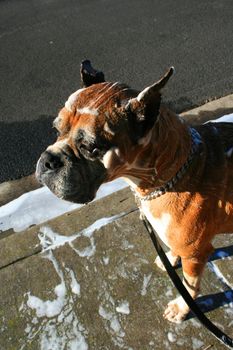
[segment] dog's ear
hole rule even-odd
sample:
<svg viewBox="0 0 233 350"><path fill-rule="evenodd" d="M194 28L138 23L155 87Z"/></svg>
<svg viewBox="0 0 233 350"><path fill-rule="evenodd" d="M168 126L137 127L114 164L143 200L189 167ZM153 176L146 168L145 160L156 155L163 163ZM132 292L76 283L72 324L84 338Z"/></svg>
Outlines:
<svg viewBox="0 0 233 350"><path fill-rule="evenodd" d="M174 71L174 67L171 67L161 79L152 85L146 88L138 94L138 96L130 100L125 107L125 112L127 113L128 117L129 126L134 137L135 141L136 141L145 135L147 131L151 129L155 122L158 116L161 102L161 89L163 89Z"/></svg>
<svg viewBox="0 0 233 350"><path fill-rule="evenodd" d="M105 81L104 74L104 73L93 68L90 61L88 60L84 60L81 64L80 68L81 82L82 87L87 87L93 84L95 84L100 83Z"/></svg>

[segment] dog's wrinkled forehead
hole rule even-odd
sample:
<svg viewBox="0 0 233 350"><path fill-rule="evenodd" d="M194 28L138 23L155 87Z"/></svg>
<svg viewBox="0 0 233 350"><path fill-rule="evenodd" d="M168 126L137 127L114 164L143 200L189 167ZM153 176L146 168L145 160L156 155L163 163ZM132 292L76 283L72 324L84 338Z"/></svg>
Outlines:
<svg viewBox="0 0 233 350"><path fill-rule="evenodd" d="M159 114L161 99L161 92L173 73L174 69L172 66L160 80L146 88L140 92L130 88L126 85L118 83L105 82L103 73L94 69L91 65L90 61L87 60L82 62L80 71L81 75L81 84L82 88L71 94L54 122L54 126L58 129L60 135L58 141L66 139L68 144L73 148L79 132L85 131L82 138L88 140L98 137L112 142L117 141L125 135L129 137L133 143L137 143L153 126Z"/></svg>
<svg viewBox="0 0 233 350"><path fill-rule="evenodd" d="M65 104L65 106L70 112L88 113L92 114L97 115L99 110L111 106L115 103L115 104L119 103L120 97L124 98L123 93L130 89L125 85L121 84L117 82L113 83L109 82L104 82L102 83L96 84L88 87L80 89L73 93L68 99Z"/></svg>
<svg viewBox="0 0 233 350"><path fill-rule="evenodd" d="M132 90L127 86L117 82L116 83L104 82L103 83L95 84L86 88L82 88L70 95L63 108L54 122L54 126L64 132L68 132L70 128L75 127L77 124L81 127L85 127L90 128L96 124L100 125L105 122L105 121L115 108L120 106L126 104L129 99L134 96Z"/></svg>

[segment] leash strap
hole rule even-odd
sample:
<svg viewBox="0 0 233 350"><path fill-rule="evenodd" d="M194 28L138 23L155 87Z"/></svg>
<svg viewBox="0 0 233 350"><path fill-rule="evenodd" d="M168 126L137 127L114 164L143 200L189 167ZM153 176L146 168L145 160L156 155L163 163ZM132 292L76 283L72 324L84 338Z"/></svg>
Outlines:
<svg viewBox="0 0 233 350"><path fill-rule="evenodd" d="M160 258L166 269L168 274L176 288L192 311L203 325L221 342L227 347L233 349L233 340L212 323L204 314L197 305L183 284L175 270L172 266L156 237L155 232L152 226L146 218L143 218L143 222L150 236L156 250Z"/></svg>

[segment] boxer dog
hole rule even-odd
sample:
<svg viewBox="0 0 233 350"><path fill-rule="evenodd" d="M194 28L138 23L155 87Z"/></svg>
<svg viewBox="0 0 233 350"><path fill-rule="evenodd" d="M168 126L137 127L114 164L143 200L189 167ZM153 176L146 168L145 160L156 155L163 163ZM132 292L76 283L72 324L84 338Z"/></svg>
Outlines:
<svg viewBox="0 0 233 350"><path fill-rule="evenodd" d="M36 175L40 182L46 185L54 194L63 199L78 203L87 203L93 200L101 184L123 176L130 185L140 205L141 212L145 215L157 232L162 240L170 249L167 255L172 265L176 266L180 258L182 262L183 282L191 295L195 299L199 291L201 277L208 257L213 251L212 240L216 233L232 232L233 228L233 123L209 123L193 128L186 124L184 120L161 103L161 91L165 86L173 72L173 67L157 82L140 92L118 82L105 82L103 73L93 69L89 61L84 61L81 65L82 87L70 96L54 121L54 126L59 134L57 141L42 154L37 165ZM173 322L181 322L190 310L181 296L169 302L163 315L166 319ZM157 257L156 262L159 267L165 269Z"/></svg>

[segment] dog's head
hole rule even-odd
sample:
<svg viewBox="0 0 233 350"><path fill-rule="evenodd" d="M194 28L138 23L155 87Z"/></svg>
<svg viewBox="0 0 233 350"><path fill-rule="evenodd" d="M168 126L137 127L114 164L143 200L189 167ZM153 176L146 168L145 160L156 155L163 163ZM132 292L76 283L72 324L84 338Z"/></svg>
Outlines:
<svg viewBox="0 0 233 350"><path fill-rule="evenodd" d="M159 113L161 98L160 90L164 87L173 72L172 67L161 80L139 93L124 84L105 82L103 73L93 69L89 61L84 61L81 65L81 77L82 87L70 96L54 121L54 126L57 130L59 135L56 142L47 149L41 156L37 164L36 176L41 183L48 186L51 191L60 198L78 203L86 203L93 200L99 187L103 183L124 175L134 160L135 156L142 145L142 140L153 126Z"/></svg>

